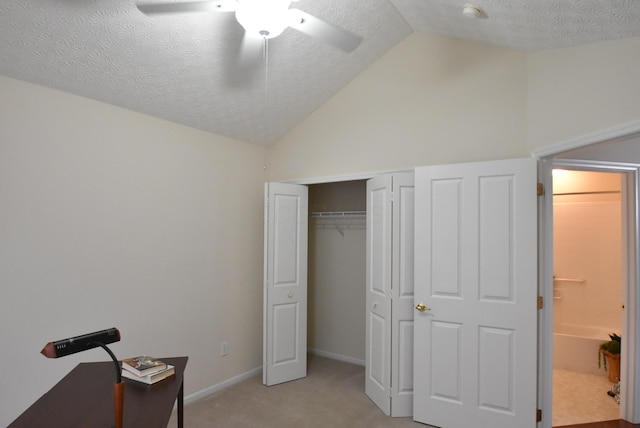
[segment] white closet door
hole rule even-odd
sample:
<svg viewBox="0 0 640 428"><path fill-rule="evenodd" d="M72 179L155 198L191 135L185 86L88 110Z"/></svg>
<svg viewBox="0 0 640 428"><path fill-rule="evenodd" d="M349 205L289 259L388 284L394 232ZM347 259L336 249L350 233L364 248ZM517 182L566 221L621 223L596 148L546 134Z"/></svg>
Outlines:
<svg viewBox="0 0 640 428"><path fill-rule="evenodd" d="M392 368L391 387L391 416L398 417L409 417L413 415L413 382L414 288L414 172L393 174L393 233L392 268L391 363Z"/></svg>
<svg viewBox="0 0 640 428"><path fill-rule="evenodd" d="M413 283L414 217L413 172L393 174L377 177L367 182L367 278L366 363L366 393L386 415L397 417L411 416L413 403L413 311L414 289Z"/></svg>
<svg viewBox="0 0 640 428"><path fill-rule="evenodd" d="M537 369L537 228L536 163L534 159L512 160L416 168L416 224L415 268L416 304L424 304L421 312L416 312L414 342L414 420L427 424L447 428L489 427L496 428L532 428L536 426Z"/></svg>
<svg viewBox="0 0 640 428"><path fill-rule="evenodd" d="M386 415L390 415L391 407L390 387L391 383L391 326L392 218L392 180L391 175L373 178L367 182L366 270L366 317L365 390L367 395Z"/></svg>
<svg viewBox="0 0 640 428"><path fill-rule="evenodd" d="M265 243L263 317L263 383L269 386L296 379L306 377L307 317L307 250L308 218L308 190L306 186L277 183L266 183L265 188Z"/></svg>

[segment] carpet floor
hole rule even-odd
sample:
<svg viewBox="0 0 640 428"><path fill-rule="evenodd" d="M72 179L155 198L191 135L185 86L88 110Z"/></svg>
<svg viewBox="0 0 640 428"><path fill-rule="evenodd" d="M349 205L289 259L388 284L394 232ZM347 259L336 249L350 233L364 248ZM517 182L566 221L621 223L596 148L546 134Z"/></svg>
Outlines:
<svg viewBox="0 0 640 428"><path fill-rule="evenodd" d="M354 427L379 428L424 428L429 426L414 422L409 418L393 418L385 416L364 393L364 367L312 355L308 356L308 374L306 378L266 388L262 383L262 376L258 375L223 390L184 408L184 426L192 428L249 428L286 428L315 427L350 428ZM176 426L174 414L168 426Z"/></svg>

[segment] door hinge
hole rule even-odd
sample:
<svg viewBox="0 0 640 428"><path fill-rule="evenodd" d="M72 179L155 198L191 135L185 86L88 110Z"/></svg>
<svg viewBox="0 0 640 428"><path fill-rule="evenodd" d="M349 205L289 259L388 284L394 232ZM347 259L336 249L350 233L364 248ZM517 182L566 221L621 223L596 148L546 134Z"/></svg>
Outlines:
<svg viewBox="0 0 640 428"><path fill-rule="evenodd" d="M543 196L544 194L544 184L539 182L537 184L537 196Z"/></svg>
<svg viewBox="0 0 640 428"><path fill-rule="evenodd" d="M537 309L543 309L544 303L543 296L537 296Z"/></svg>
<svg viewBox="0 0 640 428"><path fill-rule="evenodd" d="M536 414L536 422L541 422L542 420L542 411L541 409L537 409Z"/></svg>

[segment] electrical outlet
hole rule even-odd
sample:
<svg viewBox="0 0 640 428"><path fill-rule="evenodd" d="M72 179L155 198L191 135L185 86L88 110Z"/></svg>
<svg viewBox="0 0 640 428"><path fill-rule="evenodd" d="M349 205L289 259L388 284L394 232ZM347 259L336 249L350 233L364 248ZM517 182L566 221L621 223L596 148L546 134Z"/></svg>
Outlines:
<svg viewBox="0 0 640 428"><path fill-rule="evenodd" d="M220 356L224 356L228 355L229 351L229 343L226 341L225 341L221 343L220 348Z"/></svg>

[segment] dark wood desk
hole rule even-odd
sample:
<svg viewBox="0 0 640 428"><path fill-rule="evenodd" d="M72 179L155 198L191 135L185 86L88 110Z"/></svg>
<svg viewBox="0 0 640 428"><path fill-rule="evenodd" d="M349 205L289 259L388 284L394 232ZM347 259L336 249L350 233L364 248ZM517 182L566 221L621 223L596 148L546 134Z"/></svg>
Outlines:
<svg viewBox="0 0 640 428"><path fill-rule="evenodd" d="M81 363L30 407L9 426L10 428L29 427L62 427L66 428L81 427L109 428L114 426L113 386L115 382L115 370L113 362ZM178 419L178 427L183 428L183 377L188 357L160 358L167 363L175 366L176 375L152 385L148 385L123 378L125 382L123 423L124 427L147 428L166 428L174 405L177 399Z"/></svg>

